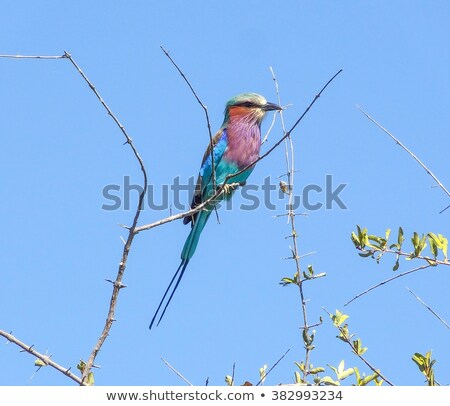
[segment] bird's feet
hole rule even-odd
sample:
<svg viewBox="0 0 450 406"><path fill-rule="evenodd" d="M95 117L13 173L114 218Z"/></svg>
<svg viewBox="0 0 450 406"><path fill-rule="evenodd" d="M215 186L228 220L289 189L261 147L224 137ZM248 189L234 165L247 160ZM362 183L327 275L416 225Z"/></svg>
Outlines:
<svg viewBox="0 0 450 406"><path fill-rule="evenodd" d="M223 193L226 194L231 194L236 188L240 186L243 186L247 183L245 182L241 182L239 183L224 184L223 187Z"/></svg>

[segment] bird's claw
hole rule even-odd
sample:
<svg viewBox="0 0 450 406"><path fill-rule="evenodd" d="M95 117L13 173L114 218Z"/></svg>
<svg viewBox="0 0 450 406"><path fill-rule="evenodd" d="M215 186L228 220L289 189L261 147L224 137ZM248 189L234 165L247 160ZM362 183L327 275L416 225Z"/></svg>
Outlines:
<svg viewBox="0 0 450 406"><path fill-rule="evenodd" d="M240 186L243 186L247 183L245 182L241 182L239 183L223 184L222 186L224 195L225 194L231 194L236 188Z"/></svg>

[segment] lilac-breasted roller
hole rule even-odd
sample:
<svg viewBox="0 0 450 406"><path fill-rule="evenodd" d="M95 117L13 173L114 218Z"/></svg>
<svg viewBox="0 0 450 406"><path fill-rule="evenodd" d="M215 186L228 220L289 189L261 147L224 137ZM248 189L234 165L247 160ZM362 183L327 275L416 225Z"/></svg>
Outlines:
<svg viewBox="0 0 450 406"><path fill-rule="evenodd" d="M248 166L258 160L261 143L261 133L260 129L261 123L267 111L282 110L280 106L266 101L264 97L255 93L245 93L236 96L228 101L225 108L223 124L212 140L213 152L213 160L211 156L211 142L204 154L191 207L194 208L211 198L222 184L226 185L244 183L255 166ZM175 280L177 280L159 318L158 325L161 321L174 294L183 276L187 266L196 249L200 235L210 215L219 201L230 198L235 188L231 186L224 188L223 192L199 211L192 215L184 218L184 224L191 223L191 230L184 245L181 255L181 263L174 275L162 298L150 324L151 329L162 306ZM238 174L230 178L227 177L234 174ZM214 163L214 174L212 169Z"/></svg>

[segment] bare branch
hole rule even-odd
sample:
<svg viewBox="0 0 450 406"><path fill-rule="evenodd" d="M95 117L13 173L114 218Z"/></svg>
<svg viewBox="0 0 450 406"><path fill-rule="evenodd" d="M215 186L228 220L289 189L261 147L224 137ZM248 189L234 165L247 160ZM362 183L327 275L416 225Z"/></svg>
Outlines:
<svg viewBox="0 0 450 406"><path fill-rule="evenodd" d="M440 181L428 167L410 150L392 134L367 113L360 107L357 104L356 106L365 116L382 130L388 135L402 148L414 159L420 164L425 171L429 174L442 190L446 193L448 197L450 197L450 193ZM448 206L441 211L440 210L440 214L448 208L450 207Z"/></svg>
<svg viewBox="0 0 450 406"><path fill-rule="evenodd" d="M449 329L450 329L450 325L441 317L428 305L421 299L410 289L407 287L405 288L421 303L439 320Z"/></svg>
<svg viewBox="0 0 450 406"><path fill-rule="evenodd" d="M70 368L66 368L57 363L50 358L50 356L42 354L37 351L31 346L26 344L18 339L10 333L0 330L0 335L6 338L10 342L18 346L28 353L34 356L42 361L46 365L50 366L68 377L73 380L80 385L87 385L83 383L81 378L70 372Z"/></svg>
<svg viewBox="0 0 450 406"><path fill-rule="evenodd" d="M188 381L185 377L172 366L163 358L160 359L172 370L172 371L176 373L176 375L180 377L183 381L187 383L188 385L193 386L193 384Z"/></svg>
<svg viewBox="0 0 450 406"><path fill-rule="evenodd" d="M124 127L105 102L93 84L68 52L65 51L63 55L59 56L40 56L18 55L0 55L0 57L6 58L29 59L68 59L85 81L98 99L109 115L117 125L125 137L126 143L130 146L143 174L143 186L142 191L139 196L139 200L132 224L129 228L129 232L128 237L125 243L116 279L113 283L113 288L106 322L100 337L95 345L85 366L81 381L82 385L94 364L95 359L108 335L115 318L114 317L119 292L125 285L122 284L123 277L127 262L128 255L136 232L135 231L138 220L143 207L145 194L146 194L147 176L146 170L142 159L133 143L131 138L126 131Z"/></svg>
<svg viewBox="0 0 450 406"><path fill-rule="evenodd" d="M93 92L105 109L110 117L112 118L126 138L126 143L130 146L135 157L139 164L143 177L143 185L142 190L139 195L138 203L132 224L129 230L128 237L124 245L117 275L114 283L108 312L105 324L101 334L91 353L84 369L82 379L85 380L94 364L96 358L100 350L109 334L110 330L115 319L115 311L120 290L125 286L122 282L127 262L128 257L134 237L136 234L136 227L142 210L144 206L144 198L146 193L147 175L143 160L134 145L132 139L128 134L123 126L118 119L105 102L95 87L69 53L65 52L65 56L77 70Z"/></svg>
<svg viewBox="0 0 450 406"><path fill-rule="evenodd" d="M209 116L208 112L207 107L201 100L195 91L193 87L182 70L172 58L166 50L161 46L160 47L164 53L180 74L190 89L196 99L198 103L202 108L205 114L209 136L210 142L210 154L211 158L212 172L213 188L216 189L216 180L214 158L214 151L213 138Z"/></svg>
<svg viewBox="0 0 450 406"><path fill-rule="evenodd" d="M20 59L65 59L66 57L66 55L54 56L42 56L44 55L39 56L21 55L12 55L2 54L1 56L0 54L0 58Z"/></svg>
<svg viewBox="0 0 450 406"><path fill-rule="evenodd" d="M290 350L289 348L275 363L260 380L255 386L259 386L262 382L269 374L279 363L288 353Z"/></svg>
<svg viewBox="0 0 450 406"><path fill-rule="evenodd" d="M398 274L393 277L387 279L373 286L358 294L353 298L344 304L344 306L346 306L353 302L353 301L366 294L373 290L398 278L403 277L407 275L423 269L425 269L432 266L433 265L427 264Z"/></svg>

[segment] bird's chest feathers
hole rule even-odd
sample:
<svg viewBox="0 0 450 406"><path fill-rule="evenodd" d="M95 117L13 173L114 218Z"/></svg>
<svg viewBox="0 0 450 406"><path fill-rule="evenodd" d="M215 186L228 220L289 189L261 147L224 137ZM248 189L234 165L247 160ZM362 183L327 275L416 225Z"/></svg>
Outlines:
<svg viewBox="0 0 450 406"><path fill-rule="evenodd" d="M223 158L227 161L235 163L241 169L255 161L258 158L260 149L261 141L260 128L258 124L250 124L244 121L237 120L235 121L230 121L227 126L227 147Z"/></svg>

